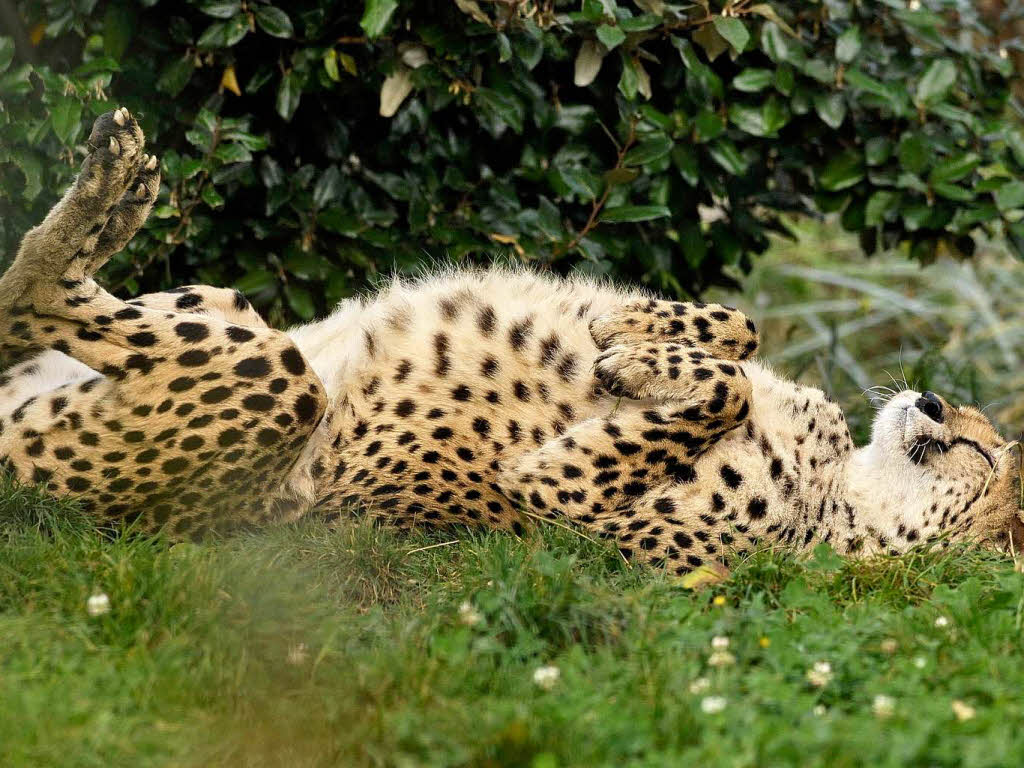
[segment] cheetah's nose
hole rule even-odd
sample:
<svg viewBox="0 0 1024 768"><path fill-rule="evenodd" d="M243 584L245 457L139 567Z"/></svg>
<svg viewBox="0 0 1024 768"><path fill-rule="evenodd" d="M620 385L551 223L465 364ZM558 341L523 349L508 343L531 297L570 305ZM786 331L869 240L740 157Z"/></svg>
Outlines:
<svg viewBox="0 0 1024 768"><path fill-rule="evenodd" d="M936 394L930 391L925 391L922 396L917 399L915 406L924 414L937 423L941 424L944 420L944 409L941 401Z"/></svg>

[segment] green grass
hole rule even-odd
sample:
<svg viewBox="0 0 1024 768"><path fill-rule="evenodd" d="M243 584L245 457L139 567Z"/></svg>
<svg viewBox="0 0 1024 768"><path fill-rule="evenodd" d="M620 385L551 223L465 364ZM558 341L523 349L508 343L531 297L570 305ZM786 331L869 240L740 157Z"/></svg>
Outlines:
<svg viewBox="0 0 1024 768"><path fill-rule="evenodd" d="M539 529L520 541L504 535L465 534L455 545L447 534L401 536L356 520L338 529L309 524L195 546L129 535L111 538L91 529L72 508L6 485L0 492L0 765L7 766L617 766L709 765L736 766L1011 766L1024 754L1024 647L1024 578L1008 559L975 551L919 552L900 558L853 564L821 551L803 562L768 551L733 565L730 581L694 594L661 573L626 567L613 551L557 528ZM728 637L734 664L709 665L714 636ZM110 595L110 613L90 618L85 603L96 591ZM830 663L832 675L824 686L814 687L806 675L818 660ZM551 665L561 673L549 691L533 682L536 669ZM873 711L876 695L892 696L895 711L886 719ZM974 718L960 722L952 709L956 699L975 709ZM720 696L727 702L721 713L704 712L708 698Z"/></svg>

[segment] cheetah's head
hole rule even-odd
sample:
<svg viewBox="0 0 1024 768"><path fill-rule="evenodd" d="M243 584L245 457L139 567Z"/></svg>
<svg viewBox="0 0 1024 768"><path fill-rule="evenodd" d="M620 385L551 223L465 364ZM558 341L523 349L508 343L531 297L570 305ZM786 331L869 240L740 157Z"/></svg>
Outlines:
<svg viewBox="0 0 1024 768"><path fill-rule="evenodd" d="M921 501L937 504L938 513L948 512L949 526L957 538L979 539L997 547L1011 544L1018 552L1024 545L1024 520L1020 508L1020 466L1014 444L1005 440L980 410L969 406L953 406L935 393L906 390L892 397L879 412L872 427L872 444L884 458L892 474L899 477L902 485L917 493Z"/></svg>

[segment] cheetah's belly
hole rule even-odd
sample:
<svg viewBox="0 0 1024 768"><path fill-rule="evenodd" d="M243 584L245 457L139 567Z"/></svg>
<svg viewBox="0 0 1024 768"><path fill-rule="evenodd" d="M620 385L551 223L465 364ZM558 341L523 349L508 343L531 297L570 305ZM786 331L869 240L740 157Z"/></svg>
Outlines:
<svg viewBox="0 0 1024 768"><path fill-rule="evenodd" d="M493 527L510 528L520 515L493 482L501 468L525 452L536 449L577 422L611 410L616 402L598 392L592 366L598 351L587 326L592 312L602 309L591 297L545 297L546 302L508 292L509 300L502 302L455 291L451 304L442 299L404 301L367 308L379 321L363 326L362 358L350 368L330 416L330 433L318 462L322 469L316 488L317 504L321 509L354 503L404 526L423 521L438 523L486 523Z"/></svg>

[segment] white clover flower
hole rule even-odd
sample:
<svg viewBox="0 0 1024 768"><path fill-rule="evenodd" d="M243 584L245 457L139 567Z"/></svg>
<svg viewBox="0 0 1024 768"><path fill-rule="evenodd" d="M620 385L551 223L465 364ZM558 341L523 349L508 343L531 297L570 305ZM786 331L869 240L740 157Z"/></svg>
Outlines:
<svg viewBox="0 0 1024 768"><path fill-rule="evenodd" d="M909 10L916 11L920 9L921 5L920 0L909 0L908 5Z"/></svg>
<svg viewBox="0 0 1024 768"><path fill-rule="evenodd" d="M702 693L710 688L710 680L706 677L699 677L692 681L689 686L689 691L694 694Z"/></svg>
<svg viewBox="0 0 1024 768"><path fill-rule="evenodd" d="M712 638L711 645L714 650L724 650L728 649L730 642L729 638L726 636L716 636Z"/></svg>
<svg viewBox="0 0 1024 768"><path fill-rule="evenodd" d="M940 616L935 619L934 625L938 628L944 628L948 626L950 622L948 618L944 616Z"/></svg>
<svg viewBox="0 0 1024 768"><path fill-rule="evenodd" d="M735 657L729 651L720 650L712 653L708 659L708 664L713 667L722 667L731 665L735 663Z"/></svg>
<svg viewBox="0 0 1024 768"><path fill-rule="evenodd" d="M893 715L895 708L895 699L890 696L883 694L879 694L874 697L872 708L876 716L883 718L887 718Z"/></svg>
<svg viewBox="0 0 1024 768"><path fill-rule="evenodd" d="M558 682L560 678L560 668L549 665L537 668L533 674L533 682L539 687L545 690L551 690Z"/></svg>
<svg viewBox="0 0 1024 768"><path fill-rule="evenodd" d="M461 603L458 610L460 622L470 627L474 626L482 621L483 617L475 608L470 601L466 600Z"/></svg>
<svg viewBox="0 0 1024 768"><path fill-rule="evenodd" d="M814 706L812 711L815 716L821 717L827 714L827 708L822 704L818 704Z"/></svg>
<svg viewBox="0 0 1024 768"><path fill-rule="evenodd" d="M87 614L92 617L96 617L108 613L111 607L110 597L101 591L92 595L87 599L86 606Z"/></svg>
<svg viewBox="0 0 1024 768"><path fill-rule="evenodd" d="M710 696L702 699L701 704L701 710L707 714L716 714L722 712L725 708L727 704L727 700L721 696Z"/></svg>
<svg viewBox="0 0 1024 768"><path fill-rule="evenodd" d="M305 663L308 658L308 648L305 643L298 643L289 648L286 659L289 664L295 666L299 666Z"/></svg>
<svg viewBox="0 0 1024 768"><path fill-rule="evenodd" d="M1009 57L1009 53L1006 47L1002 46L1001 46L998 51L999 58L1006 59Z"/></svg>
<svg viewBox="0 0 1024 768"><path fill-rule="evenodd" d="M827 661L817 661L806 673L806 677L811 684L816 687L823 687L831 680L833 673L830 663Z"/></svg>
<svg viewBox="0 0 1024 768"><path fill-rule="evenodd" d="M880 645L882 651L887 654L894 654L898 649L898 644L896 640L892 638L885 638Z"/></svg>
<svg viewBox="0 0 1024 768"><path fill-rule="evenodd" d="M924 669L927 665L927 661L925 657L921 656L916 656L913 661L914 666L918 669Z"/></svg>
<svg viewBox="0 0 1024 768"><path fill-rule="evenodd" d="M951 706L954 716L960 721L965 721L973 719L976 714L975 708L960 700L954 700L951 702Z"/></svg>

